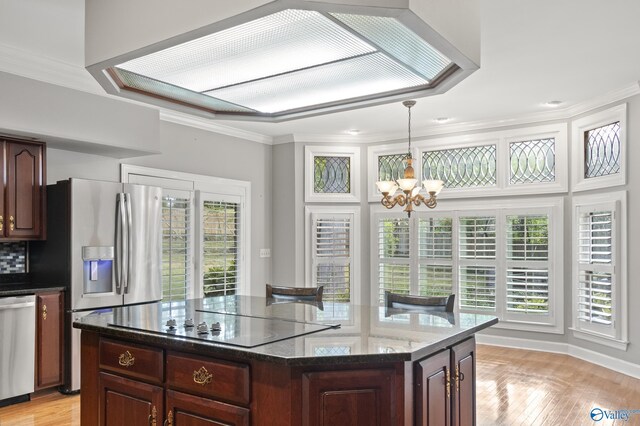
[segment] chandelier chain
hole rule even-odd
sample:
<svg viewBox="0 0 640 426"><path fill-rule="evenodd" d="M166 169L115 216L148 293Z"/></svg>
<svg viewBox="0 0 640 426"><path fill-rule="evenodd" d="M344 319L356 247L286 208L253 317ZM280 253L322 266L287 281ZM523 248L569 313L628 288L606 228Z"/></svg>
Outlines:
<svg viewBox="0 0 640 426"><path fill-rule="evenodd" d="M411 157L411 107L413 106L408 106L408 152L409 157Z"/></svg>

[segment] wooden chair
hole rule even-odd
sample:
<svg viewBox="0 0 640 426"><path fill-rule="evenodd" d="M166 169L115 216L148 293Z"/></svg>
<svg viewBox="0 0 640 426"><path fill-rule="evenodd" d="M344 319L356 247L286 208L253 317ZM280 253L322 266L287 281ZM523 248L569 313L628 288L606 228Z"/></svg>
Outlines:
<svg viewBox="0 0 640 426"><path fill-rule="evenodd" d="M397 294L386 291L385 294L385 304L387 308L404 309L423 312L453 312L455 298L455 294L442 297L436 297L414 296Z"/></svg>
<svg viewBox="0 0 640 426"><path fill-rule="evenodd" d="M323 286L313 287L295 287L273 286L269 284L266 284L266 297L283 300L300 301L315 301L319 302L322 301L323 291Z"/></svg>

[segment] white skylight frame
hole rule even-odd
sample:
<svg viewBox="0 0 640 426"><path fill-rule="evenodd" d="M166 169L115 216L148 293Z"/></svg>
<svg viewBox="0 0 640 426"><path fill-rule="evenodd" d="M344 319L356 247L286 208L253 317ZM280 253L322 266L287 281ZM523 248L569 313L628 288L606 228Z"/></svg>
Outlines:
<svg viewBox="0 0 640 426"><path fill-rule="evenodd" d="M419 97L443 93L479 68L477 64L463 54L410 10L406 9L315 3L298 0L277 0L252 10L149 46L88 66L88 70L109 93L197 115L238 120L265 121L276 122L394 102L411 97ZM166 82L163 91L157 94L126 86L114 68L137 58L157 52L244 24L288 9L305 10L313 10L338 22L334 15L338 14L371 15L377 17L392 18L432 46L435 51L442 52L452 63L426 84L412 85L399 89L392 86L389 90L371 95L358 93L346 100L323 101L319 104L297 107L294 103L284 111L255 111L250 107L212 98L201 102L192 100L199 93L186 91L179 96L165 96L176 88ZM221 104L232 106L227 110L219 110L215 108ZM383 49L373 43L376 51L387 53ZM154 79L148 79L147 83L152 83Z"/></svg>

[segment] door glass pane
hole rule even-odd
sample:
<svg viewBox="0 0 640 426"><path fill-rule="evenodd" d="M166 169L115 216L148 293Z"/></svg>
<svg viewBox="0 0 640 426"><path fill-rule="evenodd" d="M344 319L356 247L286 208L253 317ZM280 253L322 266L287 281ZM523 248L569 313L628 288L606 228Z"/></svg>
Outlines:
<svg viewBox="0 0 640 426"><path fill-rule="evenodd" d="M205 297L212 296L231 295L236 294L238 284L239 248L240 204L228 202L212 201L203 201L203 215L202 219L203 225L203 284Z"/></svg>

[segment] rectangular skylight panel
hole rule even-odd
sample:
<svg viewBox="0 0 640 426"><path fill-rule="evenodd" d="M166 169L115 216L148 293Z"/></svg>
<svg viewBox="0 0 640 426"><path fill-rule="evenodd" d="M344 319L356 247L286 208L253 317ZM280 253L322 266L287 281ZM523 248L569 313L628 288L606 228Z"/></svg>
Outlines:
<svg viewBox="0 0 640 426"><path fill-rule="evenodd" d="M331 15L379 47L384 51L422 75L426 79L431 80L451 64L451 60L441 53L404 25L395 19L387 17L332 13Z"/></svg>
<svg viewBox="0 0 640 426"><path fill-rule="evenodd" d="M343 59L375 51L373 47L318 12L312 11L288 9L157 52L134 59L116 66L125 70L197 92L202 92Z"/></svg>
<svg viewBox="0 0 640 426"><path fill-rule="evenodd" d="M376 94L405 89L427 84L426 80L396 63L382 53L372 54L266 79L212 91L206 93L221 99L266 113L275 113L354 98L370 96Z"/></svg>
<svg viewBox="0 0 640 426"><path fill-rule="evenodd" d="M158 81L123 70L115 69L117 75L125 86L163 97L172 100L182 102L216 111L246 113L254 112L253 110L217 99L213 97L205 95Z"/></svg>

